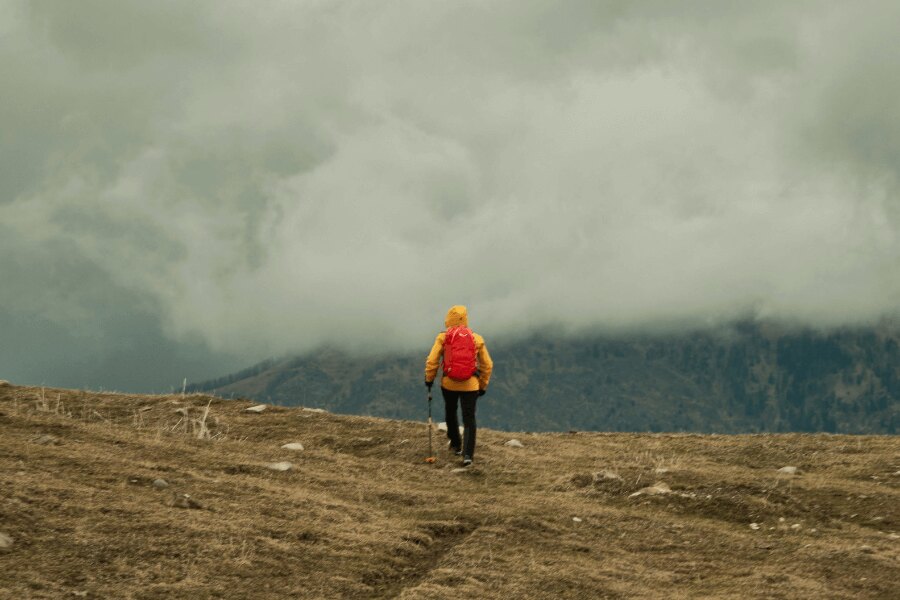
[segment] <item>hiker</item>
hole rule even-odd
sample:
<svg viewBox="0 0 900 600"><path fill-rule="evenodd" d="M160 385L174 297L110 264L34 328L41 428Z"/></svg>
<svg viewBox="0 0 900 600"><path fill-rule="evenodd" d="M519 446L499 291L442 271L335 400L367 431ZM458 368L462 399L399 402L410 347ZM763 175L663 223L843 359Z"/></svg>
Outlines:
<svg viewBox="0 0 900 600"><path fill-rule="evenodd" d="M485 394L491 375L493 364L482 337L468 329L467 311L465 306L457 305L450 308L445 319L446 331L438 334L426 361L425 372L425 386L431 389L439 367L443 361L443 376L441 380L441 390L445 403L445 418L450 449L457 455L463 455L463 466L469 466L473 463L476 435L476 400ZM462 408L464 431L464 440L460 439L457 411L458 403Z"/></svg>

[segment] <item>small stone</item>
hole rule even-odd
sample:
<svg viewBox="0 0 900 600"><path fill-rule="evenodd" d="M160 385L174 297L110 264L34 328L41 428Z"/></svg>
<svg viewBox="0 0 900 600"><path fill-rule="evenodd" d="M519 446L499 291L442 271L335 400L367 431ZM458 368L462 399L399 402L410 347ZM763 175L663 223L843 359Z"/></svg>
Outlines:
<svg viewBox="0 0 900 600"><path fill-rule="evenodd" d="M779 520L779 523L783 523L787 520L783 517L781 517L777 520Z"/></svg>
<svg viewBox="0 0 900 600"><path fill-rule="evenodd" d="M504 443L504 447L505 446L516 448L524 448L524 446L522 442L517 439L511 439Z"/></svg>
<svg viewBox="0 0 900 600"><path fill-rule="evenodd" d="M869 554L874 553L874 550L875 551L873 547L868 545L864 545L859 548L861 552Z"/></svg>
<svg viewBox="0 0 900 600"><path fill-rule="evenodd" d="M13 543L13 539L8 535L4 533L0 533L0 549L6 549L11 547Z"/></svg>
<svg viewBox="0 0 900 600"><path fill-rule="evenodd" d="M446 422L441 422L437 424L437 428L438 430L446 432L447 430L447 426ZM459 426L459 431L460 435L464 435L464 428L463 426Z"/></svg>
<svg viewBox="0 0 900 600"><path fill-rule="evenodd" d="M291 470L293 467L292 463L284 461L280 462L270 463L265 466L270 470L282 472Z"/></svg>
<svg viewBox="0 0 900 600"><path fill-rule="evenodd" d="M164 489L168 487L170 487L169 486L168 482L163 479L157 478L152 482L152 486L157 489Z"/></svg>
<svg viewBox="0 0 900 600"><path fill-rule="evenodd" d="M582 521L582 519L578 517L572 517L572 521L576 523L581 523Z"/></svg>
<svg viewBox="0 0 900 600"><path fill-rule="evenodd" d="M658 482L651 486L643 488L629 495L629 497L635 497L643 495L662 495L671 493L671 490L668 485L662 482Z"/></svg>
<svg viewBox="0 0 900 600"><path fill-rule="evenodd" d="M816 533L817 531L817 529L815 528L811 528L813 529L809 529L809 533Z"/></svg>
<svg viewBox="0 0 900 600"><path fill-rule="evenodd" d="M172 502L172 506L179 508L190 509L201 509L202 505L187 494L174 494Z"/></svg>
<svg viewBox="0 0 900 600"><path fill-rule="evenodd" d="M139 412L145 412L150 410L154 407L150 406L143 406L139 408Z"/></svg>
<svg viewBox="0 0 900 600"><path fill-rule="evenodd" d="M267 409L267 405L263 404L258 405L252 406L245 409L244 408L244 412L257 413L261 413Z"/></svg>
<svg viewBox="0 0 900 600"><path fill-rule="evenodd" d="M799 473L798 467L793 466L785 466L781 468L776 472L788 475L795 475Z"/></svg>
<svg viewBox="0 0 900 600"><path fill-rule="evenodd" d="M797 523L791 525L791 529L795 530L799 530L801 527L801 525Z"/></svg>
<svg viewBox="0 0 900 600"><path fill-rule="evenodd" d="M470 471L470 469L465 467L458 467L460 468L455 468L450 472L455 473L465 473Z"/></svg>
<svg viewBox="0 0 900 600"><path fill-rule="evenodd" d="M760 525L758 523L754 522L752 523L750 523L749 526L752 530L758 530L760 529Z"/></svg>
<svg viewBox="0 0 900 600"><path fill-rule="evenodd" d="M608 470L596 472L593 475L593 479L594 483L600 483L614 481L621 481L623 478L616 473L612 471Z"/></svg>
<svg viewBox="0 0 900 600"><path fill-rule="evenodd" d="M663 467L659 467L654 470L655 474L663 474L667 473L671 470L670 469Z"/></svg>
<svg viewBox="0 0 900 600"><path fill-rule="evenodd" d="M298 442L293 443L287 443L281 446L282 449L297 451L301 451L305 449L302 444Z"/></svg>
<svg viewBox="0 0 900 600"><path fill-rule="evenodd" d="M324 409L320 408L312 408L304 407L301 409L308 412L319 413L323 413L328 412Z"/></svg>

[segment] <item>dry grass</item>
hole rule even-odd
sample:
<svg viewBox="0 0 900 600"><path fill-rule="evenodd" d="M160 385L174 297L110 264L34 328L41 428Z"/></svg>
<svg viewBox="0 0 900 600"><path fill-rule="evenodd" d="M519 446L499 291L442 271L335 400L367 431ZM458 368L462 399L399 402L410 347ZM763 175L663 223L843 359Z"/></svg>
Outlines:
<svg viewBox="0 0 900 600"><path fill-rule="evenodd" d="M242 412L249 404L200 395L140 396L4 386L0 393L0 531L14 539L11 547L0 550L0 598L511 598L756 597L779 598L887 598L900 596L897 574L900 563L900 438L805 435L706 436L683 434L517 434L480 430L476 469L455 474L456 459L440 454L437 466L424 465L427 437L422 423L363 418L272 407L260 415ZM657 480L670 485L672 494L629 496ZM274 461L292 461L294 470L274 473L264 466ZM798 466L802 474L792 477L776 473L784 465ZM302 441L303 452L282 450L282 443ZM512 436L526 444L520 449L502 446ZM181 508L185 493L201 508ZM171 485L161 491L152 484L159 477ZM594 476L607 470L620 478Z"/></svg>

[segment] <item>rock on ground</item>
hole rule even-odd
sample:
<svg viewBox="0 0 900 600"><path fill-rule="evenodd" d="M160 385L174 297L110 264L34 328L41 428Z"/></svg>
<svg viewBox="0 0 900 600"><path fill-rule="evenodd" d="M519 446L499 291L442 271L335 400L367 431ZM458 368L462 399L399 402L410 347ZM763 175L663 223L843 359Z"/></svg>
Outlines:
<svg viewBox="0 0 900 600"><path fill-rule="evenodd" d="M302 444L298 442L293 443L287 443L281 446L282 450L283 449L299 451L305 450Z"/></svg>
<svg viewBox="0 0 900 600"><path fill-rule="evenodd" d="M259 404L245 409L244 412L259 413L263 412L267 409L267 405L263 404Z"/></svg>
<svg viewBox="0 0 900 600"><path fill-rule="evenodd" d="M157 489L164 489L168 487L169 486L168 482L163 479L155 479L152 483L153 487Z"/></svg>
<svg viewBox="0 0 900 600"><path fill-rule="evenodd" d="M274 471L290 471L293 467L292 463L284 461L280 462L270 463L266 465L267 468Z"/></svg>
<svg viewBox="0 0 900 600"><path fill-rule="evenodd" d="M8 535L4 533L0 533L0 549L5 549L11 547L13 543L13 539Z"/></svg>
<svg viewBox="0 0 900 600"><path fill-rule="evenodd" d="M516 439L511 439L504 443L505 446L517 448L523 448L524 446L520 440Z"/></svg>
<svg viewBox="0 0 900 600"><path fill-rule="evenodd" d="M628 497L635 497L643 495L661 495L671 493L671 490L668 485L662 482L657 482L653 486L645 487L633 493Z"/></svg>
<svg viewBox="0 0 900 600"><path fill-rule="evenodd" d="M190 509L201 509L202 505L187 494L175 494L171 502L171 506L179 508Z"/></svg>
<svg viewBox="0 0 900 600"><path fill-rule="evenodd" d="M608 470L596 472L593 475L593 483L599 483L613 481L621 481L622 477L616 473L612 471Z"/></svg>
<svg viewBox="0 0 900 600"><path fill-rule="evenodd" d="M778 469L778 473L790 475L795 475L799 473L799 469L794 466L785 466Z"/></svg>
<svg viewBox="0 0 900 600"><path fill-rule="evenodd" d="M437 429L441 431L447 431L447 426L446 422L441 422L437 424ZM459 431L461 435L464 434L464 428L463 426L459 426Z"/></svg>

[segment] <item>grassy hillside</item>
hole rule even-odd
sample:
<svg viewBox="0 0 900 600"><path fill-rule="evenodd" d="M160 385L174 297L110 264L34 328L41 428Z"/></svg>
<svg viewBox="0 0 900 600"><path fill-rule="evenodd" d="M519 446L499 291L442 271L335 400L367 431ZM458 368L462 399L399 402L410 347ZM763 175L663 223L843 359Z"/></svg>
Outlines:
<svg viewBox="0 0 900 600"><path fill-rule="evenodd" d="M475 468L457 473L457 461L439 451L436 465L427 465L425 428L422 423L336 415L294 408L270 407L260 414L245 412L250 403L205 396L135 396L2 386L0 400L0 598L523 598L757 597L778 598L887 598L900 596L900 438L878 436L633 434L513 434L481 429ZM290 471L269 470L268 463L292 462ZM303 451L280 448L291 441L303 444ZM787 465L799 468L796 475L778 472ZM515 436L523 448L504 445Z"/></svg>
<svg viewBox="0 0 900 600"><path fill-rule="evenodd" d="M724 331L650 337L633 336L568 339L537 337L515 342L487 341L495 362L495 373L488 395L481 399L483 421L494 428L539 431L595 430L600 431L678 431L736 433L769 432L900 433L900 333L888 327L820 333L809 331L786 331L770 326L746 323ZM268 361L243 372L195 386L197 391L211 391L224 396L242 396L286 405L307 404L340 412L396 418L420 418L424 359L427 348L418 353L372 358L352 358L331 350L279 361Z"/></svg>

